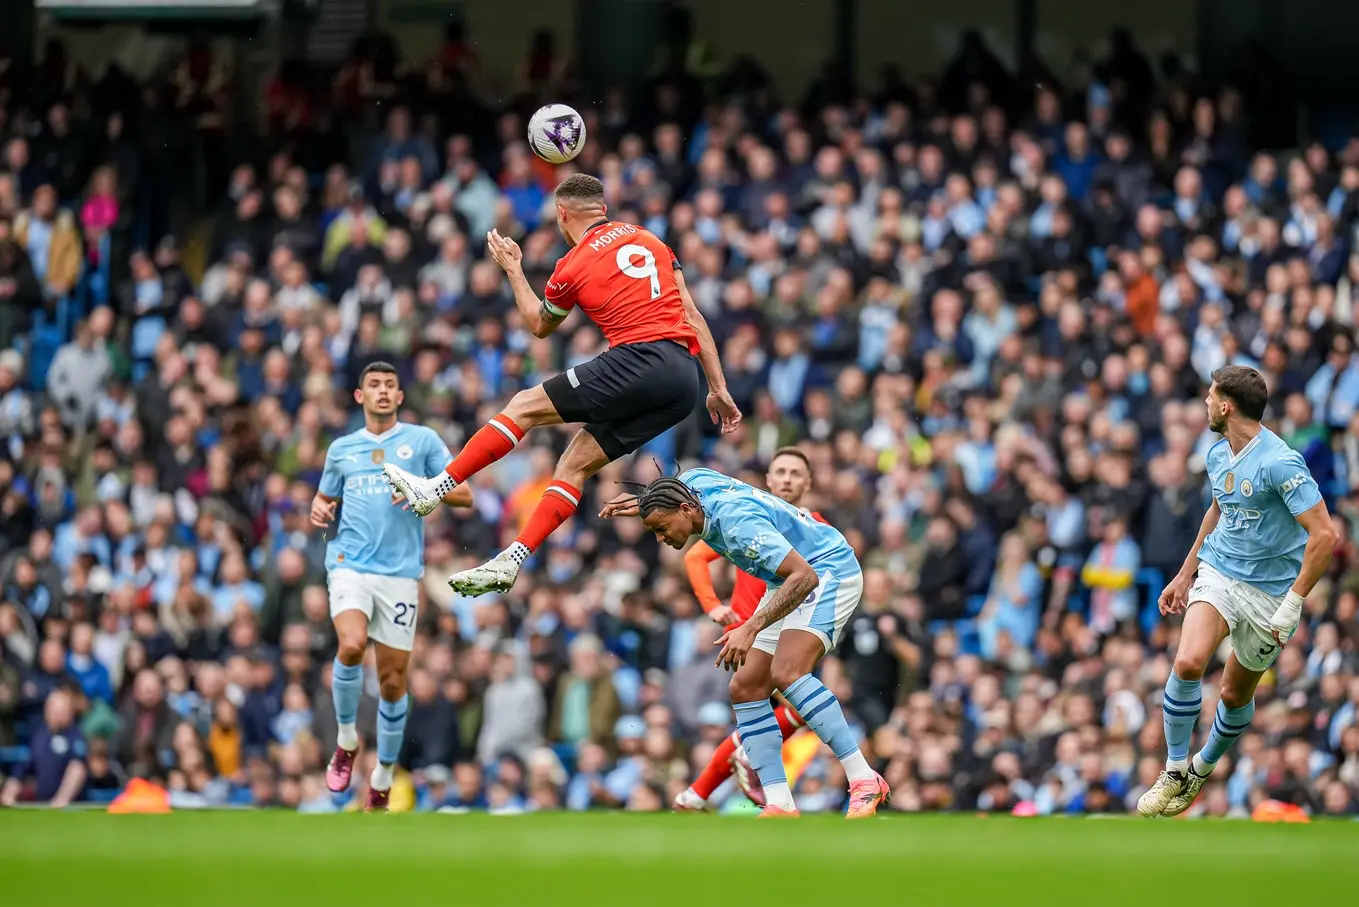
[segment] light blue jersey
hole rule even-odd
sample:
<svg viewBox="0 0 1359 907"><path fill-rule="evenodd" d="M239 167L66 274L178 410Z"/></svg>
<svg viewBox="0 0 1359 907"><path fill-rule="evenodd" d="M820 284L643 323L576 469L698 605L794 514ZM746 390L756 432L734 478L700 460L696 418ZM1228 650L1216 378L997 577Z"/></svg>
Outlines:
<svg viewBox="0 0 1359 907"><path fill-rule="evenodd" d="M697 494L704 510L705 520L702 538L713 550L745 572L764 581L771 587L780 585L784 580L776 572L790 551L797 551L819 575L829 572L841 577L857 576L861 570L851 546L840 532L772 494L707 468L697 468L685 472L678 478Z"/></svg>
<svg viewBox="0 0 1359 907"><path fill-rule="evenodd" d="M363 429L340 437L329 447L318 493L341 502L336 534L327 547L326 570L342 567L359 572L392 577L421 578L424 567L424 536L423 519L391 502L391 489L382 472L383 463L391 462L417 474L437 475L453 457L442 439L430 428L401 422L380 436Z"/></svg>
<svg viewBox="0 0 1359 907"><path fill-rule="evenodd" d="M1275 597L1286 594L1299 574L1308 535L1295 518L1320 503L1323 498L1302 457L1269 429L1264 429L1235 456L1225 438L1211 447L1205 459L1213 496L1222 512L1218 524L1202 544L1200 559L1228 577L1239 580Z"/></svg>

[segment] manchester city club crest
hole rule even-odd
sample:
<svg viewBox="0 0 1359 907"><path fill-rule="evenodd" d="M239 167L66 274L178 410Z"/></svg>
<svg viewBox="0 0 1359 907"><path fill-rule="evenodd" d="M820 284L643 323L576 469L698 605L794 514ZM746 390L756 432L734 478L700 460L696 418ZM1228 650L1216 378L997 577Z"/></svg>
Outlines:
<svg viewBox="0 0 1359 907"><path fill-rule="evenodd" d="M381 448L371 450L371 459L374 464L382 464L385 459L385 450Z"/></svg>
<svg viewBox="0 0 1359 907"><path fill-rule="evenodd" d="M408 460L412 458L414 453L413 448L408 445L404 445L396 449L395 453L398 458L404 460Z"/></svg>
<svg viewBox="0 0 1359 907"><path fill-rule="evenodd" d="M1251 482L1244 478L1241 483L1241 492L1244 496L1249 497L1253 494L1253 487Z"/></svg>
<svg viewBox="0 0 1359 907"><path fill-rule="evenodd" d="M1229 494L1233 492L1235 485L1235 474L1229 471L1226 475L1225 480L1225 492Z"/></svg>

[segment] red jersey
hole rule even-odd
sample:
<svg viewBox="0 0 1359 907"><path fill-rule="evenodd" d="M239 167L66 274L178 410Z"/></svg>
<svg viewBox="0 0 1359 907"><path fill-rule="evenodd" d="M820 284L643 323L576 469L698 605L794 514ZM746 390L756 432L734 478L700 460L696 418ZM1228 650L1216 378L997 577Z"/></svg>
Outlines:
<svg viewBox="0 0 1359 907"><path fill-rule="evenodd" d="M671 339L686 346L692 355L699 353L697 334L686 317L675 273L681 268L671 249L651 232L635 225L605 220L588 228L577 243L557 264L546 286L545 303L552 313L562 318L578 305L601 330L611 347Z"/></svg>
<svg viewBox="0 0 1359 907"><path fill-rule="evenodd" d="M721 556L700 540L686 554L686 569L696 595L705 612L709 612L721 603L714 591L708 564ZM739 623L744 623L754 614L768 587L764 581L738 570L736 576L730 602L730 606L737 616ZM815 520L829 525L828 521L816 511L810 513Z"/></svg>

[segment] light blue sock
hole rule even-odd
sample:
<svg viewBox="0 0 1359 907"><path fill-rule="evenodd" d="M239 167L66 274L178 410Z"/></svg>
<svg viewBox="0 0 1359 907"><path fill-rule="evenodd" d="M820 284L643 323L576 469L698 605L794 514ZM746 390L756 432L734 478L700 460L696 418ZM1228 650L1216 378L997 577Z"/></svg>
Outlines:
<svg viewBox="0 0 1359 907"><path fill-rule="evenodd" d="M787 781L782 755L782 735L770 701L764 699L752 702L732 703L737 719L737 731L740 742L763 787L767 789L774 785L786 785Z"/></svg>
<svg viewBox="0 0 1359 907"><path fill-rule="evenodd" d="M1210 733L1196 760L1200 759L1208 766L1215 765L1235 743L1238 737L1249 727L1255 712L1255 704L1253 699L1245 705L1237 709L1228 708L1219 701Z"/></svg>
<svg viewBox="0 0 1359 907"><path fill-rule="evenodd" d="M403 695L399 700L392 702L383 699L379 701L377 724L377 757L380 764L389 766L394 764L398 759L404 735L404 731L408 713L407 697Z"/></svg>
<svg viewBox="0 0 1359 907"><path fill-rule="evenodd" d="M344 665L337 658L333 665L332 693L337 722L342 725L352 725L356 723L358 710L363 688L362 665Z"/></svg>
<svg viewBox="0 0 1359 907"><path fill-rule="evenodd" d="M834 695L819 680L809 673L796 680L782 692L803 720L830 748L837 758L843 761L859 750L858 743L845 718L840 704Z"/></svg>
<svg viewBox="0 0 1359 907"><path fill-rule="evenodd" d="M1194 726L1200 714L1202 702L1201 693L1201 684L1199 680L1186 681L1181 679L1172 671L1165 685L1163 708L1164 733L1168 752L1168 761L1181 765L1187 762L1190 743Z"/></svg>

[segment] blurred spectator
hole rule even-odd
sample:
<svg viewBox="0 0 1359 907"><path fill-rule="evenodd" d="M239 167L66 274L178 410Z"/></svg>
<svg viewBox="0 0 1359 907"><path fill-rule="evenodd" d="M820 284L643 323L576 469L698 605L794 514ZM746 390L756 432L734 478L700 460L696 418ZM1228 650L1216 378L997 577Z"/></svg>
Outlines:
<svg viewBox="0 0 1359 907"><path fill-rule="evenodd" d="M860 93L829 72L795 105L748 59L700 79L678 66L635 103L619 91L590 106L555 35L534 36L508 106L488 93L473 35L454 24L434 59L404 61L392 40L363 38L332 80L292 63L269 75L262 118L234 119L230 71L199 44L141 83L114 66L94 81L58 42L45 51L31 119L0 97L0 749L3 791L47 801L76 797L76 764L93 799L136 777L164 779L179 802L332 810L316 742L334 737L328 666L335 645L315 536L304 519L330 440L353 428L352 387L374 359L402 362L405 411L457 446L518 390L597 355L600 335L579 318L545 341L530 336L480 238L494 226L519 240L536 291L564 250L547 199L554 183L578 168L605 179L612 218L646 223L671 245L713 330L745 425L719 437L700 414L653 445L666 469L698 463L757 478L778 446L798 442L813 463L815 506L846 534L865 567L865 599L824 672L903 808L1120 812L1153 780L1163 755L1156 710L1178 630L1155 612L1156 587L1180 566L1205 513L1206 379L1224 362L1258 366L1271 392L1266 422L1303 455L1347 538L1308 603L1303 626L1260 685L1258 718L1195 811L1240 816L1269 795L1330 815L1359 809L1358 539L1359 379L1353 324L1359 292L1359 144L1283 149L1297 110L1264 63L1220 90L1190 81L1176 59L1154 69L1128 33L1112 34L1108 56L1049 75L1011 76L978 33L967 33L945 72L908 81L896 70ZM569 435L551 428L474 480L474 508L428 521L429 572L413 656L403 795L418 809L662 809L730 730L725 675L710 663L718 633L684 591L681 562L630 524L602 523L586 505L508 595L456 598L439 577L473 564L513 533ZM548 98L576 103L591 134L581 158L554 170L527 151L520 111ZM840 809L844 779L819 751L796 781L803 809ZM621 482L655 475L647 457L607 468L587 492L606 501ZM372 726L378 683L367 675L359 725Z"/></svg>

